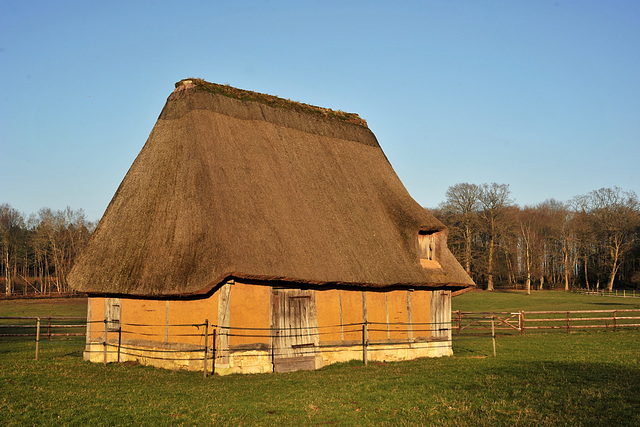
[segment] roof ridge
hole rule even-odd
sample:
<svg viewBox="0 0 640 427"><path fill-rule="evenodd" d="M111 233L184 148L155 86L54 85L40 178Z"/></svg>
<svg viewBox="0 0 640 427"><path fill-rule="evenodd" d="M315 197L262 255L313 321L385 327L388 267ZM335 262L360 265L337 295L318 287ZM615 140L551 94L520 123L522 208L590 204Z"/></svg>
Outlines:
<svg viewBox="0 0 640 427"><path fill-rule="evenodd" d="M275 107L294 110L343 121L368 128L366 120L362 119L358 114L345 112L341 110L334 110L278 97L278 96L260 93L233 87L227 84L223 85L209 82L199 78L186 78L175 83L176 91L192 89L199 91L214 93L247 102L256 102Z"/></svg>

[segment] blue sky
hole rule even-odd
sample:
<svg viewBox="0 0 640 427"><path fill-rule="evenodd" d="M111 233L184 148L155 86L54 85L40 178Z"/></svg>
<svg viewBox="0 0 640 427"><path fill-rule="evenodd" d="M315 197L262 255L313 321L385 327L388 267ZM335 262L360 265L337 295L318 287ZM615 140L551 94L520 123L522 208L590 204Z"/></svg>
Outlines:
<svg viewBox="0 0 640 427"><path fill-rule="evenodd" d="M509 184L514 201L524 207L552 198L565 201L598 188L617 186L640 194L640 4L637 0L581 1L308 1L55 1L1 0L0 5L0 203L7 203L28 215L43 207L84 209L90 221L99 219L149 134L176 80L194 77L326 107L359 113L369 124L394 168L413 197L423 206L434 207L444 200L447 188L460 182Z"/></svg>

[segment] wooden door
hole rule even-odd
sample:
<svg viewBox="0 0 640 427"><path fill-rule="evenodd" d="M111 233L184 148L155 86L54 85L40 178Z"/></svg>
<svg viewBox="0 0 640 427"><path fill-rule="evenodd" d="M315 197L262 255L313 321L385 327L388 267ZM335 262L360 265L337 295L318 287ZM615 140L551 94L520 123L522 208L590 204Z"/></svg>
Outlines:
<svg viewBox="0 0 640 427"><path fill-rule="evenodd" d="M431 312L432 336L435 339L451 342L452 337L451 330L451 291L445 290L436 290L431 292L431 301L430 308Z"/></svg>
<svg viewBox="0 0 640 427"><path fill-rule="evenodd" d="M107 326L107 330L111 332L113 331L117 331L120 329L121 309L121 298L105 298L105 318Z"/></svg>
<svg viewBox="0 0 640 427"><path fill-rule="evenodd" d="M310 290L290 289L273 289L271 299L271 317L272 337L271 341L274 367L275 372L289 372L299 370L311 370L316 368L316 358L319 339L318 338L317 317L314 291Z"/></svg>

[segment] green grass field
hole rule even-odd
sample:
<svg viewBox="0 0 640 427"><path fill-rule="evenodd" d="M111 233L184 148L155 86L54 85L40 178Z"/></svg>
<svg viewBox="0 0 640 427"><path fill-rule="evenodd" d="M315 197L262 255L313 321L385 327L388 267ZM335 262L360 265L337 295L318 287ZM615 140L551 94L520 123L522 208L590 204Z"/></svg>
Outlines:
<svg viewBox="0 0 640 427"><path fill-rule="evenodd" d="M362 425L640 425L640 330L540 334L499 338L497 357L492 357L491 339L454 339L455 357L417 360L399 363L372 363L365 367L361 362L333 365L318 371L202 378L201 373L175 372L140 366L111 364L106 367L82 361L82 340L60 340L41 343L40 361L33 361L34 343L27 341L0 341L0 424L5 425L113 425L136 424L177 425L288 425L311 424ZM510 305L520 303L548 309L564 304L596 304L595 300L573 301L574 295L557 292L542 292L533 296L504 293L473 292L454 298L454 309L503 311L534 308ZM625 305L631 302L612 298L606 302ZM5 301L1 301L0 312L4 315ZM543 304L548 297L552 307Z"/></svg>
<svg viewBox="0 0 640 427"><path fill-rule="evenodd" d="M531 295L526 295L526 291L471 291L453 298L452 303L452 310L483 312L510 312L523 310L528 311L534 311L555 310L559 311L568 310L603 310L626 309L640 309L640 297L634 298L626 298L607 296L586 295L561 291L532 291Z"/></svg>

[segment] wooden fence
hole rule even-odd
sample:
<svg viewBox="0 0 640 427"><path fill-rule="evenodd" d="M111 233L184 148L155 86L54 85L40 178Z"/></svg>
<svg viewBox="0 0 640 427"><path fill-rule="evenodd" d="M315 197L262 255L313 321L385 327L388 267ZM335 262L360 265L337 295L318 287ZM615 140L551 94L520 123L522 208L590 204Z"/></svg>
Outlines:
<svg viewBox="0 0 640 427"><path fill-rule="evenodd" d="M557 330L569 333L573 330L601 328L615 330L621 328L640 327L640 309L625 309L619 310L545 311L489 312L474 312L452 311L451 324L436 325L439 331L450 331L459 336L491 336L495 340L496 335L524 335L526 331L550 331ZM85 336L87 321L85 317L0 317L0 337L35 337L36 344L35 357L37 361L40 340L56 337ZM274 333L270 328L258 330L254 328L245 331L235 330L240 328L219 327L206 321L202 324L176 325L170 326L192 326L198 330L187 335L202 336L204 345L190 351L203 352L202 360L215 360L221 356L216 350L216 334L228 336L255 336L259 334L264 338L271 338ZM391 326L409 331L409 326L405 324L368 323L345 324L361 337L362 357L366 365L368 358L368 352L375 351L377 343L369 339L369 331L385 331ZM105 338L103 344L104 359L106 364L107 346L119 354L129 350L121 341L122 334L133 332L121 327L154 326L152 325L119 325L113 332L118 332L118 340L112 343ZM425 332L433 329L433 324L418 324ZM108 334L107 321L95 323L104 323L104 336ZM318 329L314 334L319 335L326 333ZM279 349L272 348L272 358ZM410 330L417 332L414 324ZM168 353L168 360L173 357ZM205 367L204 375L208 375Z"/></svg>
<svg viewBox="0 0 640 427"><path fill-rule="evenodd" d="M39 356L39 345L41 339L50 340L55 337L86 336L86 317L31 317L9 316L7 317L0 317L0 337L35 337L36 346L35 351L35 359L38 360ZM7 321L11 323L4 323Z"/></svg>
<svg viewBox="0 0 640 427"><path fill-rule="evenodd" d="M592 310L570 311L529 311L507 312L468 312L456 311L452 312L452 328L458 336L465 333L480 334L490 333L492 320L495 325L495 330L502 334L513 334L518 333L523 334L527 331L546 330L564 330L568 333L573 330L598 328L615 330L627 327L640 327L640 309L624 309L620 310Z"/></svg>
<svg viewBox="0 0 640 427"><path fill-rule="evenodd" d="M633 289L628 290L626 289L604 290L592 290L580 289L576 289L572 292L587 295L607 297L637 298L640 298L640 291Z"/></svg>

